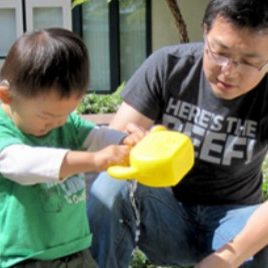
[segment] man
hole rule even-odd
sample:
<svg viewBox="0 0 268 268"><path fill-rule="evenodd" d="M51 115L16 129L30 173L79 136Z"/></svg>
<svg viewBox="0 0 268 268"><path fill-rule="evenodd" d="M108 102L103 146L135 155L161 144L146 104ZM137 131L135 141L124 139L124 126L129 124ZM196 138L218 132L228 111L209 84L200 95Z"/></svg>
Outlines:
<svg viewBox="0 0 268 268"><path fill-rule="evenodd" d="M115 181L104 174L97 179L92 188L88 205L89 209L89 217L93 234L93 254L101 268L108 267L128 267L133 248L137 245L155 265L191 265L199 263L199 267L237 267L243 263L245 267L268 268L267 255L264 250L252 257L268 243L267 203L258 210L262 199L261 186L262 182L261 165L267 152L268 101L268 1L236 0L211 0L208 5L203 19L204 35L204 43L184 44L161 49L148 58L128 82L123 93L124 101L111 124L116 129L127 131L126 124L132 122L148 130L154 123L161 123L172 129L183 132L192 138L195 149L195 164L193 168L178 185L169 190L138 186L133 196L129 194L129 182Z"/></svg>

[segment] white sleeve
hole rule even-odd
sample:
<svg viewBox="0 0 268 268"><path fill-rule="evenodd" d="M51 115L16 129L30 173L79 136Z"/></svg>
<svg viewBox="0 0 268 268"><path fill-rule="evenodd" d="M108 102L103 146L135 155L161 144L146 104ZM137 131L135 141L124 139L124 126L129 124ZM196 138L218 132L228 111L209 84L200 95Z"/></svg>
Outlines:
<svg viewBox="0 0 268 268"><path fill-rule="evenodd" d="M83 148L87 149L89 151L96 151L104 148L109 145L114 144L120 144L122 141L127 135L126 133L107 127L103 126L99 128L98 126L91 130L85 141L83 145Z"/></svg>
<svg viewBox="0 0 268 268"><path fill-rule="evenodd" d="M29 185L38 183L59 181L59 174L62 162L66 153L70 150L66 149L62 149L45 147L33 147L25 145L18 144L16 145L12 145L7 147L0 152L0 173L11 180L15 181L20 184Z"/></svg>

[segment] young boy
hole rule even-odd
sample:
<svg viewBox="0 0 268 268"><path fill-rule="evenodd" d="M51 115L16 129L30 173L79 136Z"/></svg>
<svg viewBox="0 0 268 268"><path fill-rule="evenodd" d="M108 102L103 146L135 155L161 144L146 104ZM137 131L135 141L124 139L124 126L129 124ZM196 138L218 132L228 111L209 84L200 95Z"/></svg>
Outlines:
<svg viewBox="0 0 268 268"><path fill-rule="evenodd" d="M83 120L73 112L88 87L89 63L87 50L80 38L68 30L52 28L36 32L25 34L14 43L9 52L0 73L0 96L2 102L0 108L0 267L68 267L96 267L88 249L91 243L91 234L89 229L85 206L86 197L85 190L85 182L83 172L98 172L104 170L112 164L123 164L127 162L129 147L142 137L142 132L132 134L128 136L124 134L105 127L99 128L92 123ZM114 143L119 143L123 140L124 145L108 145Z"/></svg>

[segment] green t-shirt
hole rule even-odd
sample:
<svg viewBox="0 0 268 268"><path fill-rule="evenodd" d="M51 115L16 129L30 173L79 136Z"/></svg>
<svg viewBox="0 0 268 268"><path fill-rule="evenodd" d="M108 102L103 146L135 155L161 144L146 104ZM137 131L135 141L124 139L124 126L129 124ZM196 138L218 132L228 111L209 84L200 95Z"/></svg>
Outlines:
<svg viewBox="0 0 268 268"><path fill-rule="evenodd" d="M86 214L86 196L84 174L79 174L68 179L62 183L44 183L32 185L22 185L8 179L0 174L0 268L9 267L19 262L29 258L44 260L50 260L74 253L87 248L91 245L91 235ZM76 150L81 150L82 144L95 124L83 120L77 115L73 113L69 116L65 125L54 130L42 137L35 137L31 135L26 135L19 130L0 108L0 150L12 144L24 144L34 146L41 146L57 148L66 148Z"/></svg>

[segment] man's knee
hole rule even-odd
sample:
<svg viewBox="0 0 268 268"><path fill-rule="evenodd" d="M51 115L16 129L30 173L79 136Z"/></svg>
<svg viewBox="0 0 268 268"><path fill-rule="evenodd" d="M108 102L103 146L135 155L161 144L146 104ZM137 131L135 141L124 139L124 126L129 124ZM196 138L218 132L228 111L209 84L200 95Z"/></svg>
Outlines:
<svg viewBox="0 0 268 268"><path fill-rule="evenodd" d="M115 179L111 177L105 172L99 175L92 184L88 190L88 203L90 204L92 199L98 199L98 201L109 207L114 203L115 199L121 195L123 191L127 189L128 185L128 182Z"/></svg>

